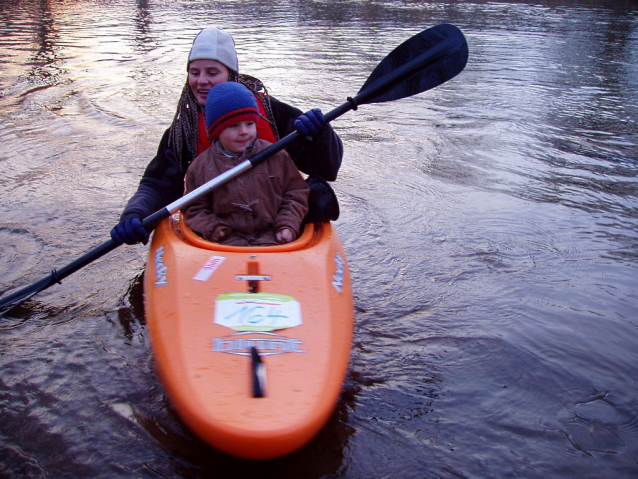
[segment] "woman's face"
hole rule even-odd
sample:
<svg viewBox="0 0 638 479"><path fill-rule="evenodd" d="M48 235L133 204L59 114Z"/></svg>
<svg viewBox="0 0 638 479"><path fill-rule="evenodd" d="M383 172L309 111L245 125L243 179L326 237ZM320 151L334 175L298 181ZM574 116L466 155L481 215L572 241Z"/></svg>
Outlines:
<svg viewBox="0 0 638 479"><path fill-rule="evenodd" d="M188 73L188 83L199 105L205 106L206 98L209 90L214 86L221 83L229 81L230 72L228 68L216 60L201 59L192 61L189 66Z"/></svg>

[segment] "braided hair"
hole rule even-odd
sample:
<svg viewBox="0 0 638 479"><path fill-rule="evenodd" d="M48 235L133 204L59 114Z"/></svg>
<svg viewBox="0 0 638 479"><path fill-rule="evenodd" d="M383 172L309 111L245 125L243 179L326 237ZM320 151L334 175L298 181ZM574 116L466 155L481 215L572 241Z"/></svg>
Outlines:
<svg viewBox="0 0 638 479"><path fill-rule="evenodd" d="M204 107L199 104L192 92L187 80L180 97L174 118L169 130L169 147L175 155L180 169L185 172L191 160L198 155L199 131L199 113L204 111ZM276 140L280 140L274 120L269 93L261 81L249 75L240 74L230 71L229 81L235 81L241 83L259 97L265 109L268 121L274 133ZM190 158L184 157L187 152Z"/></svg>

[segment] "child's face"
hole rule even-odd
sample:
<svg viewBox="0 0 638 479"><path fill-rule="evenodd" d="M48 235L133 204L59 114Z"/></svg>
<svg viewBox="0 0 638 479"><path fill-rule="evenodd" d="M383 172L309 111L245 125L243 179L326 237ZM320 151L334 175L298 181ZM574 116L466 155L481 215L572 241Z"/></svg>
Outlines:
<svg viewBox="0 0 638 479"><path fill-rule="evenodd" d="M251 145L256 136L256 123L253 121L241 121L224 129L219 135L218 139L226 150L235 153L243 153L247 147Z"/></svg>
<svg viewBox="0 0 638 479"><path fill-rule="evenodd" d="M227 67L215 60L202 59L192 61L189 66L188 73L188 83L197 101L201 106L205 106L207 94L212 87L218 84L229 81L230 72Z"/></svg>

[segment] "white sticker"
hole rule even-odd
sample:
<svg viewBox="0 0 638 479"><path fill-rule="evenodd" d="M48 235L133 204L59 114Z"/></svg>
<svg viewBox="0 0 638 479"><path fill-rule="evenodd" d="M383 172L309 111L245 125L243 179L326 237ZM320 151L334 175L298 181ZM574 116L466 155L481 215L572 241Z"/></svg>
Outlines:
<svg viewBox="0 0 638 479"><path fill-rule="evenodd" d="M225 257L217 256L212 256L201 268L193 278L194 280L203 281L207 281L210 277L221 264L225 259Z"/></svg>
<svg viewBox="0 0 638 479"><path fill-rule="evenodd" d="M264 332L293 327L302 324L301 305L291 296L268 293L228 293L220 295L216 298L214 322L237 331L260 331Z"/></svg>

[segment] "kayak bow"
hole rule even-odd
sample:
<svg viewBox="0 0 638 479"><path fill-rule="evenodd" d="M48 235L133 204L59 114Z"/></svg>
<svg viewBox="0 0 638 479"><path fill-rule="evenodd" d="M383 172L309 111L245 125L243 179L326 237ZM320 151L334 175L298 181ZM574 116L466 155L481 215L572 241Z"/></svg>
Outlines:
<svg viewBox="0 0 638 479"><path fill-rule="evenodd" d="M158 226L152 240L144 282L146 316L157 366L168 397L185 423L204 441L228 454L251 459L268 459L288 454L308 443L327 422L337 403L348 366L353 330L353 303L349 272L341 243L330 222L307 226L298 240L284 245L260 247L237 247L208 242L197 236L176 214Z"/></svg>

